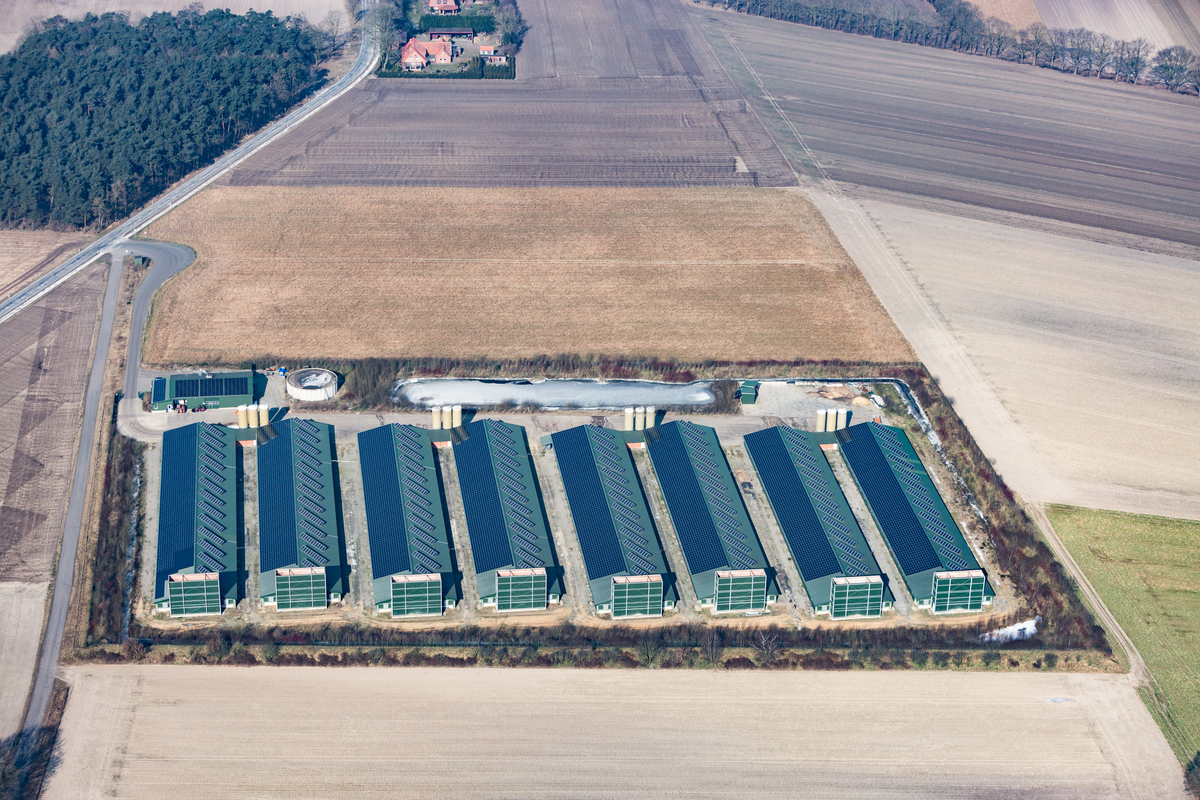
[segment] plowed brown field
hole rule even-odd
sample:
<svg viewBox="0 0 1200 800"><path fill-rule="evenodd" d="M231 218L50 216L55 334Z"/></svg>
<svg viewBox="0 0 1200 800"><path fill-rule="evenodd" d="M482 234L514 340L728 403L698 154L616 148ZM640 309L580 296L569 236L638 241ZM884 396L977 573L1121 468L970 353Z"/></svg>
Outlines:
<svg viewBox="0 0 1200 800"><path fill-rule="evenodd" d="M210 189L150 228L149 236L194 246L200 261L166 286L157 300L144 351L147 363L221 363L275 356L287 359L432 356L515 358L541 354L584 353L690 359L785 359L912 360L912 351L814 206L795 194L767 189L440 189L219 187Z"/></svg>

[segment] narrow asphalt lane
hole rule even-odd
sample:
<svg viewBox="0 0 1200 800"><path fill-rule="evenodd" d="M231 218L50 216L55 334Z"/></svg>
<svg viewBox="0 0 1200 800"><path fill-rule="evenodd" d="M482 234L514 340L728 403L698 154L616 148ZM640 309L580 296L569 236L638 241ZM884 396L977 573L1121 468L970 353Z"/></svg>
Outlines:
<svg viewBox="0 0 1200 800"><path fill-rule="evenodd" d="M283 135L367 77L379 53L369 37L364 36L356 63L346 75L224 157L153 201L145 209L113 228L94 243L0 305L0 324L12 317L106 254L112 257L92 368L85 393L82 425L50 610L23 728L21 760L27 763L46 713L60 655L74 577L78 544L82 526L95 430L101 407L104 366L109 350L125 251L150 256L155 262L135 297L124 388L135 397L142 332L152 296L161 283L187 266L196 256L189 248L161 243L125 241L131 236L196 193L261 148ZM363 0L364 11L373 5L373 0Z"/></svg>
<svg viewBox="0 0 1200 800"><path fill-rule="evenodd" d="M45 715L57 669L68 613L79 539L81 533L95 429L101 412L111 413L111 409L103 402L103 378L117 305L123 261L126 254L149 256L154 262L134 298L122 403L136 401L138 370L142 335L153 295L165 281L181 271L195 259L195 252L184 246L164 243L135 241L119 243L111 252L112 260L104 296L100 329L84 400L84 416L58 565L56 570L52 602L24 726L26 734L36 730ZM37 737L26 735L24 746L30 747Z"/></svg>
<svg viewBox="0 0 1200 800"><path fill-rule="evenodd" d="M127 250L134 255L148 256L152 261L151 269L142 282L133 300L130 335L128 345L123 393L126 402L136 402L142 340L152 298L164 282L180 272L195 260L195 253L190 248L180 245L139 240L124 243L121 253Z"/></svg>

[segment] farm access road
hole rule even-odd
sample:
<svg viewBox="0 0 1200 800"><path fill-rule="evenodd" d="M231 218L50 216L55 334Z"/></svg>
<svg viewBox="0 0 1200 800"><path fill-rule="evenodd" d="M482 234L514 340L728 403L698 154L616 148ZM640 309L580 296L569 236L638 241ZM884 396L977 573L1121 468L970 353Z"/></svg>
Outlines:
<svg viewBox="0 0 1200 800"><path fill-rule="evenodd" d="M136 338L131 338L130 354L136 358L140 342L140 329L157 285L189 264L194 255L189 249L175 246L131 243L126 239L208 185L232 167L288 131L354 86L373 69L378 53L369 37L364 36L356 63L346 75L218 161L152 201L144 210L116 226L75 256L0 305L1 324L107 253L113 256L107 284L93 363L84 399L83 419L49 614L23 727L25 734L21 747L32 747L35 737L27 734L37 730L45 715L58 664L71 596L78 545L82 524L105 366L110 343L125 248L144 252L160 262L146 278L135 299ZM137 360L127 363L126 386L136 386ZM372 5L371 0L363 0L364 9Z"/></svg>

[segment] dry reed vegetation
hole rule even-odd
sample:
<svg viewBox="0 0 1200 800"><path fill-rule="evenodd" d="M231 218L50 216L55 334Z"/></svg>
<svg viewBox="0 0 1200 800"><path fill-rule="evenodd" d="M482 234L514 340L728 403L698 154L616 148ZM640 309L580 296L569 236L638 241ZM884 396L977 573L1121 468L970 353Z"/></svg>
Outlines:
<svg viewBox="0 0 1200 800"><path fill-rule="evenodd" d="M149 228L150 237L189 244L200 254L199 262L165 287L157 300L144 351L147 363L222 363L274 356L287 359L445 356L515 358L551 353L598 353L683 359L821 359L909 361L915 356L815 207L795 194L763 189L442 189L215 187Z"/></svg>

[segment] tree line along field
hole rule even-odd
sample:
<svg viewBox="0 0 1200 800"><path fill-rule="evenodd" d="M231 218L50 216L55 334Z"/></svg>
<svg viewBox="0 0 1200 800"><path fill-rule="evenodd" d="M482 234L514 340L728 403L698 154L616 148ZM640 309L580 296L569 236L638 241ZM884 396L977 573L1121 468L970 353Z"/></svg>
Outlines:
<svg viewBox="0 0 1200 800"><path fill-rule="evenodd" d="M1145 692L1146 703L1159 722L1177 756L1186 763L1200 756L1200 522L1053 505L1046 510L1052 524L1126 633L1130 636L1158 685Z"/></svg>
<svg viewBox="0 0 1200 800"><path fill-rule="evenodd" d="M0 227L39 227L102 228L123 217L196 168L202 166L317 88L325 76L316 66L323 56L323 39L298 20L277 19L272 14L182 11L176 15L154 14L134 26L118 13L68 22L60 16L47 21L12 53L0 55L0 135Z"/></svg>
<svg viewBox="0 0 1200 800"><path fill-rule="evenodd" d="M143 361L156 364L227 364L268 359L455 357L520 358L540 354L585 353L701 360L832 359L889 362L913 360L914 354L813 205L791 191L750 189L424 189L215 187L151 226L147 235L195 247L200 260L160 290L146 336Z"/></svg>

